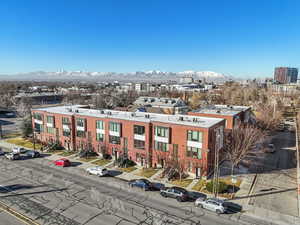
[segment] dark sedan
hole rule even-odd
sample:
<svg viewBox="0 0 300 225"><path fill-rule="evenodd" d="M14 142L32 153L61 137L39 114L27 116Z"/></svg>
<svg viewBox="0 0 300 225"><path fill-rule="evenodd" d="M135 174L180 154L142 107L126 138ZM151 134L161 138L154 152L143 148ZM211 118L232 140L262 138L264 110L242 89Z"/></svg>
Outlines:
<svg viewBox="0 0 300 225"><path fill-rule="evenodd" d="M31 151L27 151L26 154L27 157L34 158L40 157L40 153L37 151L29 150Z"/></svg>
<svg viewBox="0 0 300 225"><path fill-rule="evenodd" d="M137 180L133 180L129 181L129 186L132 187L138 187L146 191L151 190L152 188L152 183L149 181L145 179L135 179Z"/></svg>

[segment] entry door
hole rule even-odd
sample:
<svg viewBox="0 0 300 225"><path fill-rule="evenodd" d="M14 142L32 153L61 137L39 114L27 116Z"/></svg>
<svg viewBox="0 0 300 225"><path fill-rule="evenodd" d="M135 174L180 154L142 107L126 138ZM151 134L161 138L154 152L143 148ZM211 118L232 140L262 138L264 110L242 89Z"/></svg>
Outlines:
<svg viewBox="0 0 300 225"><path fill-rule="evenodd" d="M201 176L201 168L196 168L196 178L202 177Z"/></svg>

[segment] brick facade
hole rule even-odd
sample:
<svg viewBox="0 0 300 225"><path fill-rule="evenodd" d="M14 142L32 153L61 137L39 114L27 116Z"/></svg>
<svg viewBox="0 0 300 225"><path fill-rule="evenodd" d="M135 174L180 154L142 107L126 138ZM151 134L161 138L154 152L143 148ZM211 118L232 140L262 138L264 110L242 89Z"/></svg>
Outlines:
<svg viewBox="0 0 300 225"><path fill-rule="evenodd" d="M142 121L134 118L111 118L107 116L100 118L95 116L78 113L49 113L49 110L37 109L32 110L33 120L33 125L36 129L36 138L46 144L50 142L57 142L67 149L77 151L90 149L100 154L104 153L112 155L113 159L117 159L121 155L126 153L129 158L141 166L150 167L157 167L164 166L164 162L175 152L179 160L185 164L191 174L195 174L203 176L212 171L213 162L216 145L216 129L222 130L222 136L225 124L225 120L216 119L212 126L208 127L173 123L165 121ZM201 135L201 142L197 143L188 140L188 131ZM155 134L155 129L166 129L167 133L167 137L160 137ZM48 130L46 125L53 126L47 122L47 116L54 117L53 129ZM110 131L110 122L116 127L120 126L120 131ZM103 129L97 129L96 125L96 121L103 121ZM135 129L140 131L143 134L135 134ZM65 131L69 129L69 135L65 136ZM69 121L69 123L63 122L63 118ZM97 141L97 133L101 138ZM77 126L78 119L81 126ZM188 149L192 156L187 154ZM192 153L191 149L198 151ZM44 129L39 129L41 124ZM155 148L161 148L164 150L159 150ZM110 134L114 137L110 139Z"/></svg>

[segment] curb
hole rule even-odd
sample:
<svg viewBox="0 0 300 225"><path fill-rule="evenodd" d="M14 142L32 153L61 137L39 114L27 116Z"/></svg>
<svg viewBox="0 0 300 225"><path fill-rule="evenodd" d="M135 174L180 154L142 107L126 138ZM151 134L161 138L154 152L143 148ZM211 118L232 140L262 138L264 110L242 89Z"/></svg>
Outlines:
<svg viewBox="0 0 300 225"><path fill-rule="evenodd" d="M0 209L1 209L6 212L13 216L22 222L28 225L40 225L40 224L36 222L32 219L31 218L20 213L8 206L4 203L0 201Z"/></svg>

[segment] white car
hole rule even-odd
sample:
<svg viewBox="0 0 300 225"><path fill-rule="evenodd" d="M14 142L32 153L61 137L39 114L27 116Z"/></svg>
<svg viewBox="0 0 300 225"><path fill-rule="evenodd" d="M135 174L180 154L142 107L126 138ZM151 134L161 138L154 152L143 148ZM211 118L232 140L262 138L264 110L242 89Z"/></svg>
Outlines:
<svg viewBox="0 0 300 225"><path fill-rule="evenodd" d="M96 166L96 167L87 168L86 170L88 174L91 174L99 176L104 176L108 174L108 170L105 168L100 166Z"/></svg>
<svg viewBox="0 0 300 225"><path fill-rule="evenodd" d="M12 152L17 154L24 153L27 151L25 148L21 147L14 147L12 150Z"/></svg>
<svg viewBox="0 0 300 225"><path fill-rule="evenodd" d="M210 198L205 200L202 198L200 198L195 201L195 206L199 207L212 211L216 212L218 214L225 213L227 209L225 205L224 207L224 201L219 199L214 198Z"/></svg>

